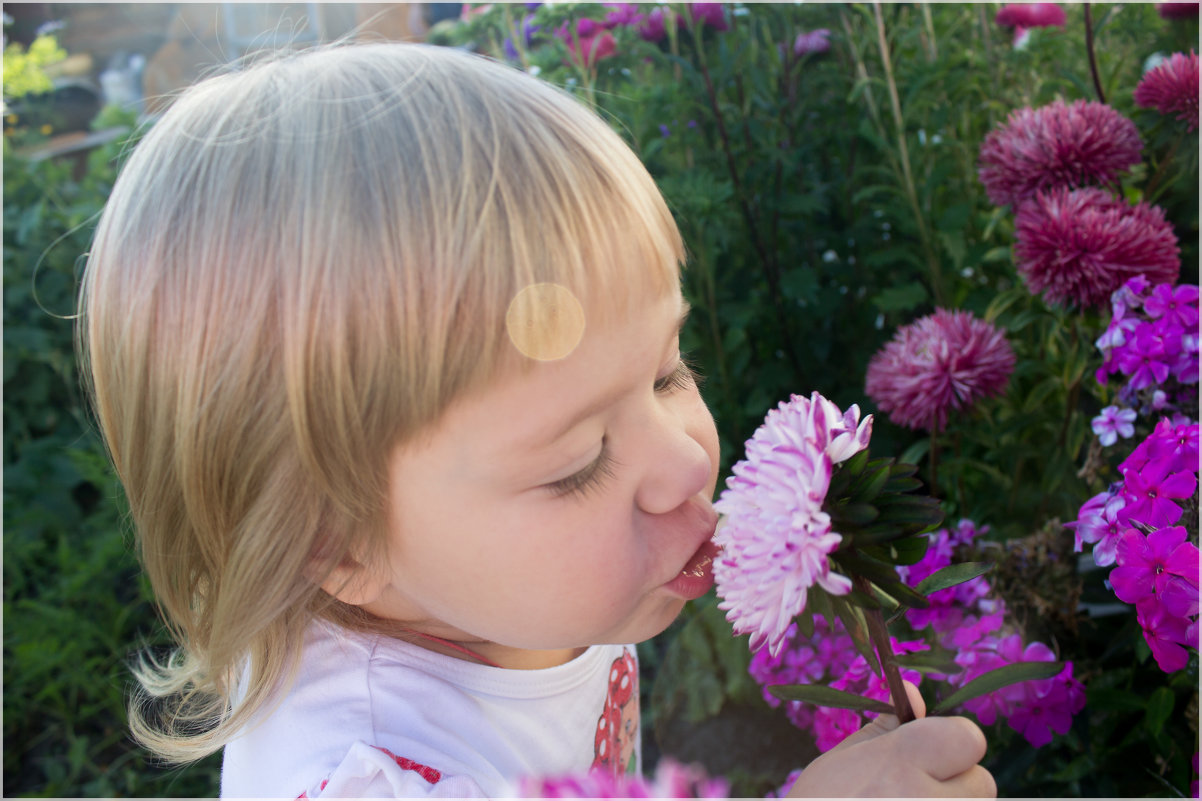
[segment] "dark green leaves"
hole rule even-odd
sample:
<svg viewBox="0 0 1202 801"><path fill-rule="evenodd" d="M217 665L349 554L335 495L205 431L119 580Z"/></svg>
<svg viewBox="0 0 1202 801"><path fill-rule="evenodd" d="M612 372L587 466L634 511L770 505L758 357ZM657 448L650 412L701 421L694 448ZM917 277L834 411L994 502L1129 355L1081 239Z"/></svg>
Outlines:
<svg viewBox="0 0 1202 801"><path fill-rule="evenodd" d="M931 710L931 714L944 714L967 701L993 692L1004 687L1024 681L1050 678L1060 673L1064 666L1062 662L1021 662L1004 666L988 672L971 681L941 701Z"/></svg>
<svg viewBox="0 0 1202 801"><path fill-rule="evenodd" d="M775 697L789 701L800 701L826 707L870 711L892 715L894 711L890 705L874 699L820 685L776 685L767 688Z"/></svg>

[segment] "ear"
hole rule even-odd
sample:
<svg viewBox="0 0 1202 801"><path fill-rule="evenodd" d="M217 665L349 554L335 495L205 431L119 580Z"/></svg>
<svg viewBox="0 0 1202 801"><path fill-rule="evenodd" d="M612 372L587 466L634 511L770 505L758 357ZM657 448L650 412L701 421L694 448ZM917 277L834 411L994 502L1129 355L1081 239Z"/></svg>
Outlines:
<svg viewBox="0 0 1202 801"><path fill-rule="evenodd" d="M334 567L320 584L321 588L331 596L348 605L363 606L379 599L389 584L386 571L374 570L348 556Z"/></svg>

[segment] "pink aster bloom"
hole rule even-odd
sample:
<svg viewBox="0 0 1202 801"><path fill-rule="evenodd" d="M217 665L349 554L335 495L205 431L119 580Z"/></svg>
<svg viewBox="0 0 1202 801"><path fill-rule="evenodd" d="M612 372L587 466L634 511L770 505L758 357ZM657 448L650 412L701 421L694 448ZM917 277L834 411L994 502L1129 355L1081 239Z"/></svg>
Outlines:
<svg viewBox="0 0 1202 801"><path fill-rule="evenodd" d="M1197 18L1199 15L1199 3L1167 2L1156 4L1158 14L1165 19L1180 19Z"/></svg>
<svg viewBox="0 0 1202 801"><path fill-rule="evenodd" d="M844 413L816 392L809 399L795 395L767 414L765 421L746 443L746 458L735 465L715 509L726 517L714 538L723 551L713 566L719 597L736 634L750 633L750 650L757 651L767 645L773 657L779 652L793 618L805 609L808 589L815 584L834 595L850 592L850 579L832 572L828 555L838 547L843 538L831 529L830 516L822 510L835 458L844 459L866 446L871 430L871 415L860 424L857 406Z"/></svg>
<svg viewBox="0 0 1202 801"><path fill-rule="evenodd" d="M1192 49L1189 54L1175 53L1168 60L1145 74L1134 91L1134 98L1137 105L1147 108L1154 108L1164 115L1174 115L1176 119L1185 122L1189 132L1197 131L1199 119L1199 59Z"/></svg>
<svg viewBox="0 0 1202 801"><path fill-rule="evenodd" d="M1019 3L1007 5L1000 9L995 18L997 24L1007 27L1064 27L1066 23L1065 11L1056 3Z"/></svg>
<svg viewBox="0 0 1202 801"><path fill-rule="evenodd" d="M1112 405L1104 408L1098 416L1092 419L1091 424L1092 429L1102 445L1108 447L1114 444L1120 436L1125 439L1134 436L1134 422L1137 416L1134 409L1121 409L1116 406Z"/></svg>
<svg viewBox="0 0 1202 801"><path fill-rule="evenodd" d="M690 3L688 8L691 17L705 26L711 27L718 31L726 31L729 27L725 14L723 3Z"/></svg>
<svg viewBox="0 0 1202 801"><path fill-rule="evenodd" d="M1070 104L1058 100L1037 109L1024 108L1013 111L1004 124L990 133L981 146L978 175L992 203L1016 207L1038 191L1056 187L1071 187L1112 183L1117 176L1139 162L1142 145L1136 125L1108 105L1080 100Z"/></svg>
<svg viewBox="0 0 1202 801"><path fill-rule="evenodd" d="M949 412L967 409L980 399L1002 393L1014 368L1015 357L1003 331L965 311L950 311L939 308L933 313L899 329L892 340L873 356L867 368L866 392L895 423L913 429L945 429Z"/></svg>
<svg viewBox="0 0 1202 801"><path fill-rule="evenodd" d="M1160 208L1141 203L1133 206L1098 188L1075 189L1059 188L1040 193L1021 206L1016 217L1014 255L1019 271L1031 293L1042 293L1050 303L1102 308L1123 282L1136 275L1144 275L1156 283L1175 283L1180 270L1179 250L1173 229Z"/></svg>

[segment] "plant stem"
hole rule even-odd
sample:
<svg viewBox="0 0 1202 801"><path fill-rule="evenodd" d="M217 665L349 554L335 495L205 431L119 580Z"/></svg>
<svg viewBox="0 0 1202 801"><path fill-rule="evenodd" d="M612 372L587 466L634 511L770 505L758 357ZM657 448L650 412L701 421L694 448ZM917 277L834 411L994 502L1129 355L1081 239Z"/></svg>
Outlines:
<svg viewBox="0 0 1202 801"><path fill-rule="evenodd" d="M905 128L896 81L893 73L891 56L886 35L880 3L873 3L878 39L878 43L890 99L892 113L896 130L899 156L903 177L903 183L907 198L914 214L916 226L929 269L932 294L938 306L942 301L942 291L939 261L933 249L921 205L918 198L909 158L905 134Z"/></svg>
<svg viewBox="0 0 1202 801"><path fill-rule="evenodd" d="M891 645L888 630L880 609L864 610L870 638L877 653L892 699L896 715L901 724L914 720L915 715L909 701ZM871 583L863 576L854 576L853 582L858 590L871 597L872 593Z"/></svg>
<svg viewBox="0 0 1202 801"><path fill-rule="evenodd" d="M1090 2L1083 4L1086 46L1093 84L1099 101L1105 105L1106 101L1099 75L1094 45L1091 6Z"/></svg>
<svg viewBox="0 0 1202 801"><path fill-rule="evenodd" d="M1160 162L1155 173L1149 181L1145 189L1144 196L1149 203L1153 203L1157 198L1155 191L1158 187L1161 180L1166 173L1168 165L1172 162L1176 155L1177 150L1183 139L1185 131L1181 130L1172 143L1168 151Z"/></svg>

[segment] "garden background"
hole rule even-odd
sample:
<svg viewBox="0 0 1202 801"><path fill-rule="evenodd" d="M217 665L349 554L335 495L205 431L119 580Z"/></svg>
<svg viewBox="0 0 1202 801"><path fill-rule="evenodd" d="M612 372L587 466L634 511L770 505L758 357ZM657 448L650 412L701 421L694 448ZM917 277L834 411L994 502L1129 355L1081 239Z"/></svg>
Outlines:
<svg viewBox="0 0 1202 801"><path fill-rule="evenodd" d="M894 4L496 5L432 25L427 40L491 53L568 89L606 116L650 167L681 226L690 253L684 288L694 310L681 342L707 380L702 390L719 423L725 476L770 406L813 391L876 415L871 451L916 463L950 522L970 518L981 533L970 546L996 563L988 593L1006 609L1006 630L1072 664L1083 695L1067 729L1035 747L1028 732L1015 731L999 702L986 761L1005 796L1196 795L1198 738L1197 573L1193 573L1193 644L1183 666L1164 670L1144 634L1147 623L1107 585L1109 564L1087 546L1076 552L1073 528L1084 504L1127 478L1118 468L1163 417L1193 428L1192 474L1197 474L1197 315L1175 343L1195 367L1129 391L1117 366L1105 384L1094 375L1106 358L1095 343L1115 321L1109 293L1135 274L1192 287L1198 280L1197 60L1193 60L1193 124L1135 96L1146 71L1170 56L1198 48L1196 4L1048 4L1020 26L1000 4ZM6 41L4 87L4 794L205 796L216 792L217 761L164 770L131 744L124 723L129 661L140 648L165 646L148 587L138 572L120 496L82 398L72 345L74 295L95 219L139 125L135 111L109 106L88 123L93 131L125 131L75 158L42 158L38 148L70 124L55 116L62 94L41 68L64 58L51 33L25 48ZM744 637L735 638L711 595L642 652L647 763L668 754L730 778L736 794L763 795L821 747L808 718L800 729L764 699ZM1103 103L1138 129L1137 159L1106 161L1109 131L1101 124L1078 141L1076 184L1098 184L1130 213L1163 215L1119 243L1106 227L1076 245L1078 262L1091 250L1128 270L1097 299L1039 287L1049 271L1079 269L1062 250L1053 269L1021 245L1020 203L998 204L979 177L982 144L1020 109L1042 109L1057 101ZM963 311L1002 332L1014 355L1013 367L931 431L864 389L870 362L898 332L939 308ZM1187 543L1198 544L1197 484L1176 497ZM1179 250L1179 277L1151 256L1167 227ZM1109 406L1134 412L1119 423L1093 424ZM897 633L922 634L903 619Z"/></svg>

